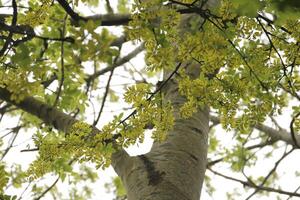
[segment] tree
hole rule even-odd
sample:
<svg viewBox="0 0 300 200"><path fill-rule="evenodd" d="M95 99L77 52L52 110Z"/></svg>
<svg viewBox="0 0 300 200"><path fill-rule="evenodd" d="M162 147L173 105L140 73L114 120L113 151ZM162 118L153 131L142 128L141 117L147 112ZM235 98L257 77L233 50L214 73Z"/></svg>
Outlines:
<svg viewBox="0 0 300 200"><path fill-rule="evenodd" d="M1 14L0 27L1 33L0 104L1 119L5 126L7 117L18 118L16 125L3 131L1 138L7 147L1 152L0 179L1 199L18 198L5 192L10 187L24 187L27 182L34 199L40 199L51 191L54 198L59 198L59 192L55 187L56 183L67 179L75 185L81 181L95 181L98 167L105 168L112 165L126 189L126 198L130 200L146 199L184 199L199 200L206 170L206 190L212 195L216 188L211 177L215 175L240 183L245 187L246 199L258 195L267 196L274 193L280 198L300 197L297 188L282 189L276 172L281 162L299 148L300 140L297 134L300 128L299 43L300 38L299 3L293 0L285 2L274 0L258 1L236 1L153 0L133 1L131 10L127 1L119 0L116 8L108 1L85 0L68 2L64 0L22 1L12 0L9 5L0 3L12 13ZM9 166L5 160L21 130L32 132L32 143L19 154L36 153L36 159L25 169L17 165ZM115 89L111 82L118 75L130 77L129 85L122 97L130 108L130 112L121 112L103 126L98 122L108 117L104 111L106 105L115 106L114 102L123 102L118 93L123 89ZM144 140L146 129L151 129L154 142L150 152L140 156L129 156L124 148ZM261 175L255 171L251 176L248 172L261 159L276 158L272 151L284 149L282 154L268 173ZM234 146L224 146L217 128L219 124L226 130L234 133ZM126 66L144 50L146 67L134 65L119 71L121 66ZM76 190L70 190L69 199L87 199L91 192L89 187L84 187L81 194ZM37 182L50 174L54 174L58 177L50 187L39 187ZM276 120L282 116L292 115L289 124L285 127ZM232 176L219 172L216 166L230 166ZM163 71L163 79L155 84L149 80ZM129 48L132 41L136 44L132 51L124 56L123 49ZM106 14L99 14L97 7L99 3L106 8ZM93 122L89 124L90 108L95 105ZM120 181L116 178L117 195L122 196ZM232 191L226 198L238 199L236 192ZM121 26L122 36L117 36L116 32L120 30ZM88 15L89 9L97 13ZM286 108L292 111L288 114L284 113ZM243 178L236 178L238 173L242 174ZM258 154L259 149L264 153Z"/></svg>

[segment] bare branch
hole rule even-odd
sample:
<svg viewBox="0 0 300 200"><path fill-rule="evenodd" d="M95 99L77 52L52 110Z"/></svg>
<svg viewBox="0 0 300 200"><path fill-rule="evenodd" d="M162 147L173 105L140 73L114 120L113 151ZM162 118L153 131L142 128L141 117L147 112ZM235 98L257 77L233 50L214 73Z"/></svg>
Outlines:
<svg viewBox="0 0 300 200"><path fill-rule="evenodd" d="M61 76L57 90L56 98L54 102L53 107L55 107L59 101L59 98L62 91L62 89L64 82L65 75L64 70L65 72L64 67L65 69L64 60L64 41L62 41L61 44L61 50L60 48L61 54L61 63L60 61L61 67ZM65 15L63 22L63 27L61 31L60 29L61 34L61 38L63 38L65 34L66 26L66 22L68 15Z"/></svg>
<svg viewBox="0 0 300 200"><path fill-rule="evenodd" d="M300 141L300 136L296 134L294 134L294 139L292 138L291 133L284 129L280 130L277 130L273 128L259 123L259 124L254 125L253 129L254 128L265 133L270 137L273 142L279 141L280 140L285 142L297 148L297 147L295 144L294 140L299 141ZM220 119L218 117L211 115L210 114L210 119L211 121L216 123L220 123Z"/></svg>
<svg viewBox="0 0 300 200"><path fill-rule="evenodd" d="M76 22L73 24L78 24L79 21L84 21L93 20L101 22L101 25L104 26L112 26L123 25L127 25L128 23L131 19L130 14L114 14L110 13L110 14L99 15L95 15L84 17L81 16L72 9L67 1L63 0L57 0L58 2L66 12L72 18L73 22Z"/></svg>
<svg viewBox="0 0 300 200"><path fill-rule="evenodd" d="M295 197L300 197L300 193L298 193L290 192L278 189L267 187L255 185L249 182L245 181L235 178L225 175L214 170L210 168L208 168L208 170L217 175L226 179L234 181L240 183L244 186L257 189L264 191L275 193L286 195L289 195Z"/></svg>
<svg viewBox="0 0 300 200"><path fill-rule="evenodd" d="M55 41L62 41L72 43L74 43L74 39L70 37L60 38L54 38L46 37L38 35L34 32L33 28L27 25L22 25L18 26L18 25L11 26L4 23L0 21L0 30L7 31L8 31L11 33L16 34L27 35L27 40L28 40L32 38L36 38L44 40ZM15 42L17 42L16 40Z"/></svg>
<svg viewBox="0 0 300 200"><path fill-rule="evenodd" d="M71 18L76 21L82 20L86 21L87 20L83 17L79 16L79 14L73 11L74 10L70 7L68 2L64 0L57 0L58 2L66 12L69 16L70 15Z"/></svg>
<svg viewBox="0 0 300 200"><path fill-rule="evenodd" d="M293 144L298 148L300 148L298 141L296 137L296 135L294 129L294 123L296 119L300 116L300 112L298 112L293 118L291 122L290 123L290 130L291 134L290 134L292 138Z"/></svg>
<svg viewBox="0 0 300 200"><path fill-rule="evenodd" d="M94 126L96 126L99 120L104 108L104 106L106 102L107 97L109 92L110 86L111 81L113 76L114 70L113 68L109 76L106 86L105 91L103 96L102 101L100 108L100 110L96 119L94 120L93 125Z"/></svg>
<svg viewBox="0 0 300 200"><path fill-rule="evenodd" d="M58 182L60 177L58 176L56 180L44 191L43 191L41 195L40 195L36 198L33 199L35 200L39 200L45 196L57 183Z"/></svg>
<svg viewBox="0 0 300 200"><path fill-rule="evenodd" d="M274 166L265 177L263 181L259 184L259 187L262 187L267 181L276 170L281 162L290 154L292 153L294 149L289 150L291 151L285 152L284 153L280 159L276 161L275 165ZM257 189L254 189L256 190L245 199L246 200L248 200L261 190Z"/></svg>
<svg viewBox="0 0 300 200"><path fill-rule="evenodd" d="M98 71L91 75L87 78L86 79L87 83L89 83L98 77L120 66L121 66L129 61L133 58L135 57L144 50L144 44L142 44L139 46L134 50L125 56L117 60L114 64L103 69L99 71Z"/></svg>
<svg viewBox="0 0 300 200"><path fill-rule="evenodd" d="M106 6L108 13L114 13L113 9L112 8L109 0L106 0Z"/></svg>
<svg viewBox="0 0 300 200"><path fill-rule="evenodd" d="M129 14L103 14L98 15L93 15L85 17L85 20L92 20L101 22L101 26L114 26L123 25L127 25L128 23L131 19L131 15Z"/></svg>
<svg viewBox="0 0 300 200"><path fill-rule="evenodd" d="M2 57L5 53L7 49L8 49L10 44L12 40L13 34L13 32L9 32L9 34L1 50L0 51L0 57ZM11 24L11 26L15 26L17 23L17 18L18 14L17 9L17 5L16 0L12 0L13 14L13 18Z"/></svg>
<svg viewBox="0 0 300 200"><path fill-rule="evenodd" d="M43 121L48 125L53 126L53 127L66 133L77 120L62 112L32 97L27 97L21 101L17 102L13 100L11 100L11 96L12 94L7 89L3 88L0 87L0 99L12 104L25 111L37 117Z"/></svg>
<svg viewBox="0 0 300 200"><path fill-rule="evenodd" d="M19 132L22 127L23 126L19 126L19 125L13 128L12 129L10 133L13 133L9 146L5 149L0 160L2 161L9 151L13 146L14 143L17 137Z"/></svg>

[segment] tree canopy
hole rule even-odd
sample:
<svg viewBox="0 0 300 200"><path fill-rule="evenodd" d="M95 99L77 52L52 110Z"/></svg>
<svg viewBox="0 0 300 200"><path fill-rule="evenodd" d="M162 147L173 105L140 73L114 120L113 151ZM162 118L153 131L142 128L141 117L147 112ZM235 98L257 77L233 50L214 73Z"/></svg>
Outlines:
<svg viewBox="0 0 300 200"><path fill-rule="evenodd" d="M41 199L48 192L59 199L60 191L54 188L57 182L69 180L76 188L84 181L96 182L97 178L97 169L110 167L112 154L144 140L146 129L151 129L151 137L158 143L164 141L176 120L173 115L174 109L180 110L180 117L188 120L200 109L210 107L210 127L208 157L206 185L207 192L212 195L217 188L213 186L212 174L236 181L251 190L247 199L258 193L263 196L272 193L300 197L300 192L281 189L280 180L276 173L279 163L300 147L300 138L297 133L300 129L300 76L299 72L300 52L300 4L298 0L254 0L250 3L246 0L177 0L110 1L84 0L49 0L35 1L12 0L8 2L0 1L0 8L4 10L0 15L0 117L1 123L0 199L18 199L22 196L5 192L10 188L29 188L33 199ZM19 155L30 154L35 158L27 167L17 161L10 165L5 161L15 147L15 141L21 134L29 134L31 139ZM244 170L254 168L259 159L274 159L272 152L276 150L282 150L284 155L274 162L274 166L267 175L246 174ZM170 82L176 82L179 94L185 98L185 102L175 109L171 102L164 99ZM234 142L232 146L223 145L219 134L228 134L217 132L216 125L221 125L224 130L232 132ZM237 179L213 169L214 165L229 166L232 173L242 172L245 179ZM82 194L73 189L69 190L71 199L87 199L92 193L91 188L85 186ZM58 176L52 186L39 185L49 174ZM115 179L116 195L120 197L126 195L119 179ZM236 199L237 192L232 191L227 196ZM195 75L186 69L200 70L199 75ZM113 85L113 79L118 79L121 85ZM107 110L115 109L113 118ZM278 120L282 115L287 119L283 122ZM143 52L144 57L134 61ZM164 78L158 79L162 73ZM7 121L15 121L13 125Z"/></svg>

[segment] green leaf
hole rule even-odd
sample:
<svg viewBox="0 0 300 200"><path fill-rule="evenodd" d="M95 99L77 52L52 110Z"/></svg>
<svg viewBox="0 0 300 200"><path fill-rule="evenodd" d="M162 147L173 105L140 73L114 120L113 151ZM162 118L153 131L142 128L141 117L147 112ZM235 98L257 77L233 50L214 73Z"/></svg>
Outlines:
<svg viewBox="0 0 300 200"><path fill-rule="evenodd" d="M239 15L251 17L255 17L257 16L257 12L261 10L263 8L264 4L264 2L259 0L251 0L251 2L250 2L247 0L232 0L233 3L236 7L237 5L236 11Z"/></svg>

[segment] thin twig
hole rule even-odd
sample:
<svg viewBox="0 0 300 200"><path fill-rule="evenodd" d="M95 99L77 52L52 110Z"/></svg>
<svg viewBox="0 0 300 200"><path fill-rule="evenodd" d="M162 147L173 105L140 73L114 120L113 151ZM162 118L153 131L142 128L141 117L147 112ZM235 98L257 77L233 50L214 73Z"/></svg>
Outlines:
<svg viewBox="0 0 300 200"><path fill-rule="evenodd" d="M283 72L285 77L286 77L288 84L290 87L293 94L293 96L294 96L299 100L300 100L300 96L296 93L295 89L290 79L287 74L287 67L283 60L282 56L281 55L275 46L271 38L270 37L268 32L263 25L259 19L260 18L256 18L259 24L263 30L263 31L267 37L268 40L271 46L274 50L278 56L280 60L281 64L283 67Z"/></svg>
<svg viewBox="0 0 300 200"><path fill-rule="evenodd" d="M298 112L293 118L291 121L290 126L290 130L292 138L294 143L297 148L300 148L300 147L296 138L294 130L294 126L293 128L295 120L300 116L300 112Z"/></svg>
<svg viewBox="0 0 300 200"><path fill-rule="evenodd" d="M82 17L72 9L67 1L63 0L57 0L58 2L66 12L73 20L77 21L81 20L85 21L87 20L83 17Z"/></svg>
<svg viewBox="0 0 300 200"><path fill-rule="evenodd" d="M13 32L9 32L9 34L1 50L0 51L0 56L1 58L9 47L10 44L12 40L13 34ZM17 15L18 17L17 5L16 0L12 0L13 14L12 23L11 21L11 26L15 26L17 23Z"/></svg>
<svg viewBox="0 0 300 200"><path fill-rule="evenodd" d="M300 188L300 186L299 186L295 189L294 193L296 193ZM290 200L293 196L289 196L286 200Z"/></svg>
<svg viewBox="0 0 300 200"><path fill-rule="evenodd" d="M17 137L19 132L22 127L23 126L17 125L16 127L12 128L11 134L12 133L14 134L11 139L9 146L5 149L0 160L2 161L9 151L13 146L14 143ZM19 121L18 123L19 125L22 116L21 116Z"/></svg>
<svg viewBox="0 0 300 200"><path fill-rule="evenodd" d="M98 77L118 67L123 65L135 57L144 50L144 43L143 43L131 52L125 56L117 60L114 64L103 69L95 72L95 73L87 77L86 80L87 84L91 84L89 83Z"/></svg>
<svg viewBox="0 0 300 200"><path fill-rule="evenodd" d="M64 70L64 41L62 41L61 44L61 77L59 86L58 86L56 98L54 102L53 107L55 107L59 101L59 99L62 89L64 82L65 75ZM63 27L61 31L61 38L63 38L65 34L66 26L66 22L68 15L65 15L63 23Z"/></svg>
<svg viewBox="0 0 300 200"><path fill-rule="evenodd" d="M290 192L278 189L267 187L255 185L246 181L245 181L235 178L225 175L216 171L211 168L207 168L208 170L217 175L226 179L237 182L247 187L254 188L264 191L275 193L286 195L289 195L295 197L300 197L300 193L298 193Z"/></svg>
<svg viewBox="0 0 300 200"><path fill-rule="evenodd" d="M162 84L160 84L160 85L147 99L147 101L153 100L152 99L159 91L161 91L161 90L171 79L178 71L181 66L181 62L180 64L179 62L174 70ZM137 113L137 110L134 110L134 111L120 122L119 125L122 124L124 124L126 120Z"/></svg>
<svg viewBox="0 0 300 200"><path fill-rule="evenodd" d="M41 193L43 194L41 194L36 198L33 199L35 200L39 200L43 197L56 185L59 180L60 177L58 176L56 180L44 191Z"/></svg>
<svg viewBox="0 0 300 200"><path fill-rule="evenodd" d="M114 70L114 68L113 68L110 73L106 86L102 101L101 105L100 110L96 119L95 121L94 119L93 126L96 126L98 122L103 111L106 100L107 97L109 92L110 86L111 81L113 76Z"/></svg>
<svg viewBox="0 0 300 200"><path fill-rule="evenodd" d="M157 93L161 91L164 86L176 75L182 64L183 63L178 63L174 70L173 71L167 78L167 79L163 81L163 82L147 99L147 101L153 100L152 99ZM118 123L117 127L121 126L119 125L124 125L128 119L134 116L137 112L137 110L135 110L131 112L131 113ZM111 139L107 139L103 142L107 143L110 143L120 137L121 135L120 133L116 133Z"/></svg>
<svg viewBox="0 0 300 200"><path fill-rule="evenodd" d="M291 153L295 150L293 149L289 150L291 151L285 152L284 153L280 159L276 161L275 165L274 166L269 172L262 182L259 185L259 187L263 186L271 176L276 170L281 162ZM249 200L252 197L257 193L259 192L259 189L254 189L256 190L245 199L245 200Z"/></svg>
<svg viewBox="0 0 300 200"><path fill-rule="evenodd" d="M106 5L108 13L110 13L110 14L114 13L114 12L111 5L109 0L106 0Z"/></svg>

